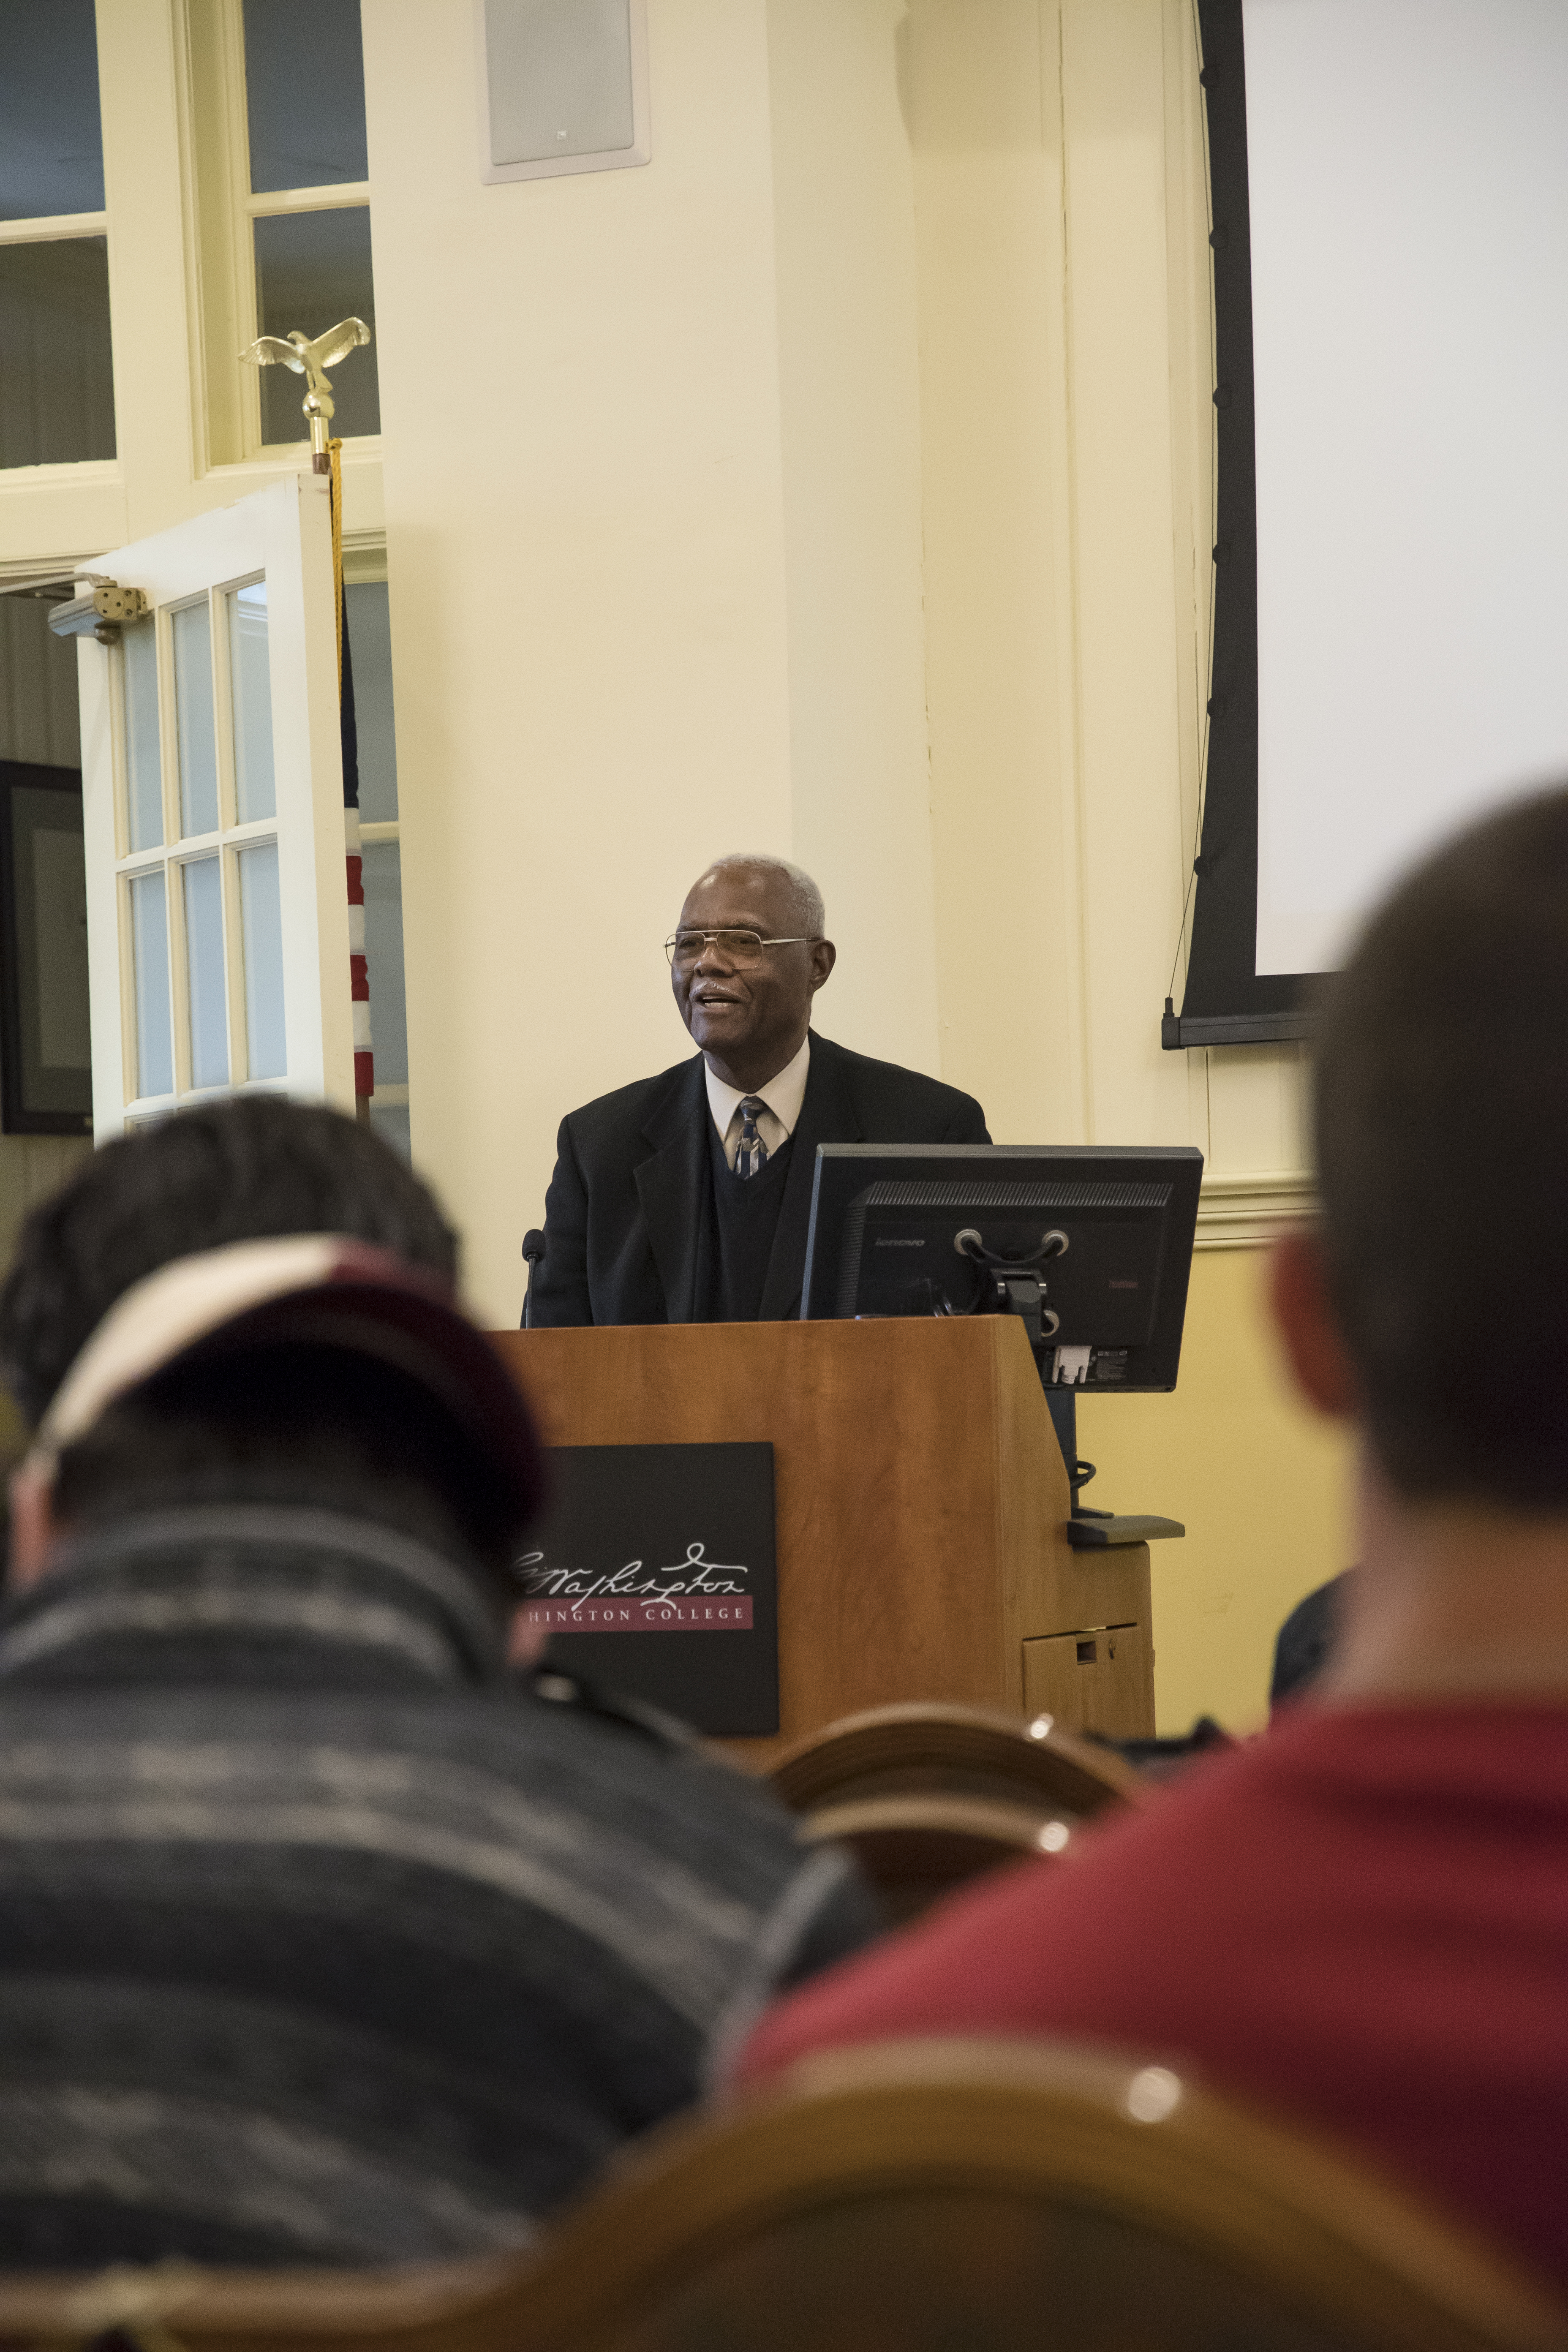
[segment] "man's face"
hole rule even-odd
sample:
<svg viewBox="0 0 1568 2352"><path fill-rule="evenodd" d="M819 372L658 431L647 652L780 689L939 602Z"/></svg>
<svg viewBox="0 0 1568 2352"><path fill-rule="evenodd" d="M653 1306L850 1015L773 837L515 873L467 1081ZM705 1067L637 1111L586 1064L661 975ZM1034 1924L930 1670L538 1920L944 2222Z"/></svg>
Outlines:
<svg viewBox="0 0 1568 2352"><path fill-rule="evenodd" d="M805 1038L813 996L830 973L836 953L830 942L821 941L767 949L756 964L741 967L717 944L709 945L693 965L675 965L672 979L677 1003L693 1038L723 1078L746 1087L763 1084L790 1060ZM721 865L704 875L687 896L677 928L694 930L752 929L763 938L795 939L803 928L787 879L772 868Z"/></svg>

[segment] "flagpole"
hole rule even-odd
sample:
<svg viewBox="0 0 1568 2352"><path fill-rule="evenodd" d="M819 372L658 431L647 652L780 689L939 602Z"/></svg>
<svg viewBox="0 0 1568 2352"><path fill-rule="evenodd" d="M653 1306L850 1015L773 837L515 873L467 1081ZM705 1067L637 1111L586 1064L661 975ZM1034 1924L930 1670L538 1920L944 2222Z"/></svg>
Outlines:
<svg viewBox="0 0 1568 2352"><path fill-rule="evenodd" d="M364 321L352 317L310 341L298 329L286 337L260 336L239 356L258 365L280 363L307 377L309 386L301 405L309 426L312 472L329 477L344 814L345 874L349 914L351 999L355 1118L369 1125L374 1085L360 822L356 718L353 705L352 648L347 643L342 521L342 439L328 433L335 407L326 371L372 339Z"/></svg>

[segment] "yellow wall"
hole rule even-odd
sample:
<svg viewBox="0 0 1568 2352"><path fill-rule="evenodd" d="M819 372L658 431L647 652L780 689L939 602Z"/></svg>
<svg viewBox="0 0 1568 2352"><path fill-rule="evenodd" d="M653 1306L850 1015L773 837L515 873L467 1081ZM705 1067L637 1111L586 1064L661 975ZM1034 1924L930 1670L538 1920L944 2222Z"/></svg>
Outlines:
<svg viewBox="0 0 1568 2352"><path fill-rule="evenodd" d="M1086 1398L1079 1408L1079 1451L1099 1469L1083 1499L1094 1507L1160 1513L1184 1522L1187 1537L1152 1545L1157 1712L1162 1733L1180 1733L1205 1712L1239 1733L1264 1720L1274 1635L1299 1599L1351 1563L1349 1500L1350 1446L1342 1430L1310 1412L1292 1389L1268 1320L1264 1297L1267 1255L1254 1249L1211 1249L1194 1257L1178 1390L1170 1395Z"/></svg>

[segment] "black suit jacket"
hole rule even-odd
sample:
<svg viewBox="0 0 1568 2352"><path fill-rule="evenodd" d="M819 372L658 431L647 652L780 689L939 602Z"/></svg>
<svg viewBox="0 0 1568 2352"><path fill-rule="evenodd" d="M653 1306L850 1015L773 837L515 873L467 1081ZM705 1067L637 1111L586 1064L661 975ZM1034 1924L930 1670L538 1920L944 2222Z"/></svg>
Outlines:
<svg viewBox="0 0 1568 2352"><path fill-rule="evenodd" d="M533 1276L533 1322L540 1327L692 1321L709 1118L703 1057L699 1054L668 1071L596 1099L563 1120L545 1213L545 1254ZM761 1307L761 1320L789 1319L799 1311L816 1147L823 1142L989 1142L982 1108L973 1098L921 1074L852 1053L812 1033L808 1076Z"/></svg>

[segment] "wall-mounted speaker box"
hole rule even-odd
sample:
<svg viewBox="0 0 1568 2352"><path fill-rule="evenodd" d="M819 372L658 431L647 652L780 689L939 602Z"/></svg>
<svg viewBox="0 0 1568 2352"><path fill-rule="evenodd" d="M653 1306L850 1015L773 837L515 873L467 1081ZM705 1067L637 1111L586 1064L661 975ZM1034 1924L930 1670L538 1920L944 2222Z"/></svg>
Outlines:
<svg viewBox="0 0 1568 2352"><path fill-rule="evenodd" d="M650 157L646 0L476 0L479 96L480 177L489 184L647 164Z"/></svg>

